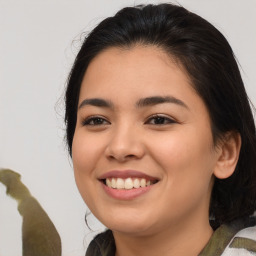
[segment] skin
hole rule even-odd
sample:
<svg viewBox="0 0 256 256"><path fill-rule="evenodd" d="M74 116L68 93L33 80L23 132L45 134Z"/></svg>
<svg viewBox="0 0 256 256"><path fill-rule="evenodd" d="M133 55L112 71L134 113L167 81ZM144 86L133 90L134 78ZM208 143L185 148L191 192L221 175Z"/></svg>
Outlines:
<svg viewBox="0 0 256 256"><path fill-rule="evenodd" d="M214 179L214 172L218 172L223 151L220 146L214 148L209 115L204 103L191 86L191 82L185 71L162 50L152 46L135 46L129 49L110 48L101 53L92 60L86 72L82 82L79 100L79 107L84 100L99 98L112 103L112 107L96 106L85 104L77 109L77 122L72 147L75 178L79 190L85 202L95 216L105 225L113 231L117 249L116 256L142 255L198 255L213 234L208 220L210 197ZM118 200L109 196L102 187L99 177L110 170L126 170L128 169L137 170L157 178L159 181L146 193L132 200ZM152 96L175 97L176 101L137 107L139 100ZM156 120L155 115L163 117ZM93 116L100 119L89 119ZM84 120L88 121L85 126Z"/></svg>

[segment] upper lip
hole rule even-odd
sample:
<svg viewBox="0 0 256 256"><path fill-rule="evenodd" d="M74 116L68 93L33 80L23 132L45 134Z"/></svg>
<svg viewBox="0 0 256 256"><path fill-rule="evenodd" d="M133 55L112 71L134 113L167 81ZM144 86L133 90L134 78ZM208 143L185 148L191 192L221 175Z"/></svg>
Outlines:
<svg viewBox="0 0 256 256"><path fill-rule="evenodd" d="M159 180L159 178L154 177L139 171L133 170L112 170L110 171L105 173L100 176L99 179L102 180L109 178L120 178L124 179L129 178L144 178L151 181Z"/></svg>

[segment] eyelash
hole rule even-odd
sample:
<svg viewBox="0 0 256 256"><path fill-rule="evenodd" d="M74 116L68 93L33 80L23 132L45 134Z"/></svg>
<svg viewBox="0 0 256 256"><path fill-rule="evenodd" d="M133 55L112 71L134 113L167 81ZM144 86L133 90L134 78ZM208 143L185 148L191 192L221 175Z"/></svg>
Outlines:
<svg viewBox="0 0 256 256"><path fill-rule="evenodd" d="M146 122L145 123L145 124L160 125L165 125L177 123L176 121L169 117L164 116L164 115L157 114L155 115L154 115L148 118ZM149 123L153 120L163 121L163 123L159 122L161 123Z"/></svg>
<svg viewBox="0 0 256 256"><path fill-rule="evenodd" d="M146 121L145 124L156 125L164 125L177 123L176 121L171 118L165 116L163 115L158 114L150 116ZM109 125L110 123L110 122L106 120L106 118L99 116L91 116L86 118L82 121L82 125L85 126L94 126ZM156 122L152 123L153 119ZM157 122L159 123L154 123Z"/></svg>
<svg viewBox="0 0 256 256"><path fill-rule="evenodd" d="M110 124L110 122L106 120L106 118L99 116L91 116L86 118L82 121L82 125L85 126L98 126L103 125ZM101 121L100 122L100 123L97 122ZM96 122L98 123L95 123Z"/></svg>

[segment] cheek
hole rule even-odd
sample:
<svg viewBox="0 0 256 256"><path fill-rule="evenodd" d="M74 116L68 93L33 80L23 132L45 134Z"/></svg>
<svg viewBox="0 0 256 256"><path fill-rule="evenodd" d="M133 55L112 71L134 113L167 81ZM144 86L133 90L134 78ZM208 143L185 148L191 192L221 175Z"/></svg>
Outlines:
<svg viewBox="0 0 256 256"><path fill-rule="evenodd" d="M162 203L160 204L163 208L163 212L167 213L165 217L169 219L171 215L176 218L184 217L184 215L193 212L196 208L200 209L204 208L204 212L208 211L210 197L212 185L212 155L210 146L208 142L200 143L203 141L194 137L192 140L190 136L183 135L181 136L173 136L172 138L164 140L164 144L156 141L155 140L154 147L158 149L154 154L155 160L163 171L164 171L167 178L163 180L165 189L161 196L163 200L159 199Z"/></svg>
<svg viewBox="0 0 256 256"><path fill-rule="evenodd" d="M92 136L89 136L83 133L83 131L77 131L79 132L75 132L75 133L72 146L72 157L75 173L82 173L85 175L89 175L92 171L97 163L97 161L99 158L100 154L102 154L102 149L103 151L101 144L102 144L100 138Z"/></svg>
<svg viewBox="0 0 256 256"><path fill-rule="evenodd" d="M85 201L89 201L88 197L92 188L93 184L92 183L95 178L95 172L94 172L97 162L99 158L100 150L97 142L89 136L85 136L83 133L79 131L75 133L72 146L72 157L74 173L76 183L81 195Z"/></svg>
<svg viewBox="0 0 256 256"><path fill-rule="evenodd" d="M152 153L154 149L154 153L151 154L156 159L154 159L163 169L169 178L167 182L176 183L171 186L178 184L180 185L185 184L188 186L194 182L196 186L200 180L207 180L206 185L207 187L207 183L211 177L213 168L215 163L215 156L211 145L211 133L202 131L203 132L196 132L187 129L179 133L178 131L171 134L160 139L154 140L151 145Z"/></svg>
<svg viewBox="0 0 256 256"><path fill-rule="evenodd" d="M192 162L197 162L201 159L204 154L209 151L209 147L208 143L200 143L200 139L196 140L195 135L193 139L186 133L181 133L175 132L175 133L164 136L162 138L158 137L154 140L151 136L151 147L150 145L152 155L154 155L157 162L166 166L167 169L173 165L186 166L189 162L194 161Z"/></svg>

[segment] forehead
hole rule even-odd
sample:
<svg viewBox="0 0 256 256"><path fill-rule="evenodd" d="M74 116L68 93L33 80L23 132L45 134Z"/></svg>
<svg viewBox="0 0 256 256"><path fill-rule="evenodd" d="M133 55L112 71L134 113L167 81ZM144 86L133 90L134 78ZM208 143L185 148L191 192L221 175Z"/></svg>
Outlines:
<svg viewBox="0 0 256 256"><path fill-rule="evenodd" d="M163 90L163 93L170 88L168 85L174 84L181 88L185 83L190 90L193 89L190 78L188 77L187 73L177 61L160 48L155 46L145 46L140 45L127 48L120 48L114 47L106 49L94 58L89 65L84 76L82 83L81 93L90 94L91 90L95 93L102 93L106 85L109 90L114 87L118 90L122 91L129 88L129 90L142 88L144 90L152 90L154 89Z"/></svg>

